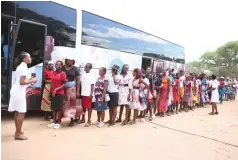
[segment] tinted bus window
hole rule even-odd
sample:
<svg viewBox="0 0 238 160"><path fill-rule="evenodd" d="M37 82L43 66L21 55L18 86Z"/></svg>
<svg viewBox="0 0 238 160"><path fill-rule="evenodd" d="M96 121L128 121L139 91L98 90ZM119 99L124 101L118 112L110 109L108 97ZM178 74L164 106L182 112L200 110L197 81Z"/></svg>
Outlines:
<svg viewBox="0 0 238 160"><path fill-rule="evenodd" d="M37 2L31 1L17 1L16 4L17 19L25 19L41 23L47 25L47 35L53 37L54 39L54 45L57 46L75 47L76 41L76 10L52 2L41 1L35 1Z"/></svg>
<svg viewBox="0 0 238 160"><path fill-rule="evenodd" d="M1 14L15 17L15 2L7 1L1 1Z"/></svg>
<svg viewBox="0 0 238 160"><path fill-rule="evenodd" d="M113 50L119 51L126 52L139 55L152 57L165 60L178 62L179 63L184 63L184 48L180 46L146 33L130 27L121 24L104 18L90 13L83 10L82 17L82 39L81 44L86 45L103 48Z"/></svg>

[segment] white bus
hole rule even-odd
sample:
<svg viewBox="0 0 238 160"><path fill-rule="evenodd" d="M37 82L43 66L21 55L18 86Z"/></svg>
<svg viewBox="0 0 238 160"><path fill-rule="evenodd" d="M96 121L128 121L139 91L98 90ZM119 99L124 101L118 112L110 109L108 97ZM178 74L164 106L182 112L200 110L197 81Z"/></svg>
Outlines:
<svg viewBox="0 0 238 160"><path fill-rule="evenodd" d="M19 55L21 51L25 51L31 54L33 61L31 65L29 66L31 73L35 73L38 80L36 85L27 88L27 106L28 110L37 110L40 108L42 87L43 87L43 81L44 62L51 60L55 61L62 60L69 55L74 57L76 61L75 65L81 68L87 63L93 63L93 70L96 79L98 72L98 68L105 67L108 69L114 64L118 64L121 68L123 64L128 64L131 70L135 68L146 68L150 65L154 72L158 72L162 68L172 67L176 70L184 67L185 59L184 48L181 46L160 38L139 30L92 13L86 11L81 8L71 8L67 6L53 2L43 1L1 1L1 25L2 29L1 36L2 41L1 46L1 86L2 92L1 94L2 106L7 106L9 99L9 93L11 85L14 80L15 70L19 62Z"/></svg>

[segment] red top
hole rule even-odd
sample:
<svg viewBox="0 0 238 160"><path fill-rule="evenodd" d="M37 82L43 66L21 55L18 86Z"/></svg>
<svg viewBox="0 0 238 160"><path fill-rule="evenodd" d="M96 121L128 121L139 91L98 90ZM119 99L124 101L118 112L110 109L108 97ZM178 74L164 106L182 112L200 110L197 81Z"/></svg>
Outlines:
<svg viewBox="0 0 238 160"><path fill-rule="evenodd" d="M52 75L51 79L52 81L51 90L51 94L54 90L54 89L59 87L63 85L66 81L66 76L65 72L61 71L62 72L53 72ZM60 94L60 95L64 94L64 88L57 90L56 94Z"/></svg>
<svg viewBox="0 0 238 160"><path fill-rule="evenodd" d="M178 85L180 82L180 80L178 79L176 79L174 80L175 84L173 87L173 91L174 93L178 93Z"/></svg>
<svg viewBox="0 0 238 160"><path fill-rule="evenodd" d="M53 73L53 71L46 68L45 70L44 68L44 74L45 80L51 80L51 77Z"/></svg>
<svg viewBox="0 0 238 160"><path fill-rule="evenodd" d="M220 84L222 86L226 85L225 84L224 81L221 81Z"/></svg>

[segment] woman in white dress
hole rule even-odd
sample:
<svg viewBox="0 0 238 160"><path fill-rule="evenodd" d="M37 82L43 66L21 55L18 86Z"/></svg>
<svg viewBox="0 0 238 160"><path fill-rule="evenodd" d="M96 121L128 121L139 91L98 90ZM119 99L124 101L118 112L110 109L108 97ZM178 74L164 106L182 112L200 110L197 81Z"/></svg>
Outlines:
<svg viewBox="0 0 238 160"><path fill-rule="evenodd" d="M211 98L212 112L208 114L212 115L216 114L216 115L220 114L218 112L217 105L219 102L219 94L218 90L219 84L220 84L218 80L217 80L215 75L212 75L211 78L212 78L211 85L211 89L207 90L210 91L211 91Z"/></svg>
<svg viewBox="0 0 238 160"><path fill-rule="evenodd" d="M16 71L16 77L15 82L14 82L10 91L10 99L8 111L11 112L15 112L14 117L15 124L16 128L15 136L15 140L27 140L28 138L22 135L24 134L21 129L22 129L22 126L25 114L27 109L26 102L26 89L29 84L32 84L36 82L36 79L32 77L31 79L27 80L28 70L27 64L30 64L32 60L30 54L25 52L21 52L21 64L17 66Z"/></svg>

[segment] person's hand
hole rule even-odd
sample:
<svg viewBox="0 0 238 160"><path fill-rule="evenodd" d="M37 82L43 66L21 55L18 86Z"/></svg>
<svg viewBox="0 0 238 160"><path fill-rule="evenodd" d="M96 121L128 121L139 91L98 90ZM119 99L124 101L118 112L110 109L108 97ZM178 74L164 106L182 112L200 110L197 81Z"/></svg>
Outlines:
<svg viewBox="0 0 238 160"><path fill-rule="evenodd" d="M33 76L30 80L32 84L36 83L37 82L36 78L33 78Z"/></svg>
<svg viewBox="0 0 238 160"><path fill-rule="evenodd" d="M79 99L80 95L77 91L76 96L77 99L78 97Z"/></svg>
<svg viewBox="0 0 238 160"><path fill-rule="evenodd" d="M57 89L54 89L52 93L52 97L55 97L56 91L57 93Z"/></svg>
<svg viewBox="0 0 238 160"><path fill-rule="evenodd" d="M127 101L130 101L130 93L127 98Z"/></svg>

